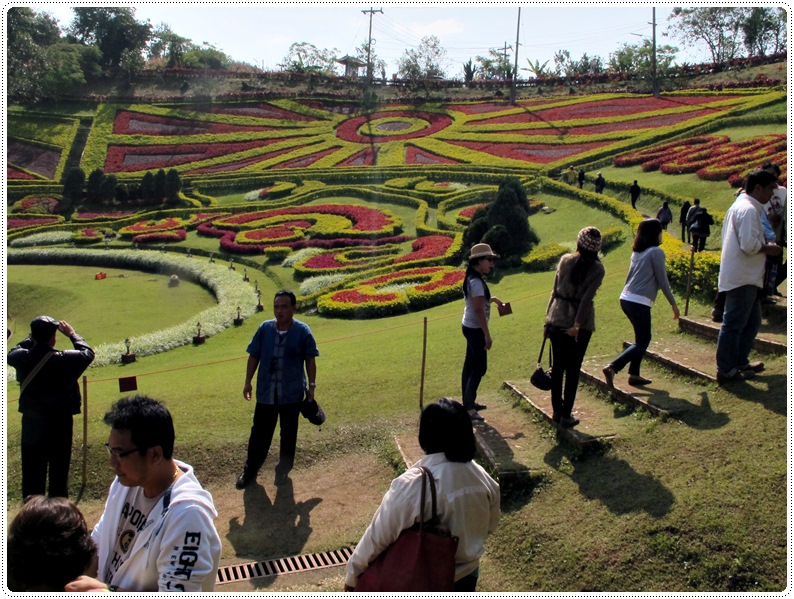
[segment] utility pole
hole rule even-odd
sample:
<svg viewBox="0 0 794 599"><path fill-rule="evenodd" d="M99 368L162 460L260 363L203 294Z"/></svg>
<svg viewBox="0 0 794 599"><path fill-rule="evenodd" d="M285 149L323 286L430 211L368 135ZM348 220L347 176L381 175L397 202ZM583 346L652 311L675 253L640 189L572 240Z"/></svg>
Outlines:
<svg viewBox="0 0 794 599"><path fill-rule="evenodd" d="M656 11L654 6L652 9L652 92L654 97L658 97L660 92L659 89L659 84L657 74L657 60L656 37Z"/></svg>
<svg viewBox="0 0 794 599"><path fill-rule="evenodd" d="M367 85L371 84L372 78L371 49L372 41L372 18L374 13L378 13L383 14L382 9L373 10L372 6L369 10L362 10L361 12L365 14L369 14L369 33L367 51Z"/></svg>
<svg viewBox="0 0 794 599"><path fill-rule="evenodd" d="M519 34L520 30L521 7L518 7L518 13L516 37L514 65L510 97L510 105L516 105L517 89L518 67Z"/></svg>

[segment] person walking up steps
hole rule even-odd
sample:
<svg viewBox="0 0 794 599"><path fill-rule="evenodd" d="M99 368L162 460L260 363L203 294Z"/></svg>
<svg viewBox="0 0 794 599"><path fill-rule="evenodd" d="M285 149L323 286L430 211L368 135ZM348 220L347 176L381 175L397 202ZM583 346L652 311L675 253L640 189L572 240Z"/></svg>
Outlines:
<svg viewBox="0 0 794 599"><path fill-rule="evenodd" d="M620 296L620 304L623 311L629 319L635 331L635 341L611 363L602 369L608 386L613 389L615 375L629 363L629 385L640 386L650 384L651 380L641 376L640 370L643 357L651 339L651 308L660 288L671 305L674 319L679 319L679 311L666 274L665 254L659 247L662 237L662 225L657 219L648 219L640 223L635 237L628 276L625 286Z"/></svg>

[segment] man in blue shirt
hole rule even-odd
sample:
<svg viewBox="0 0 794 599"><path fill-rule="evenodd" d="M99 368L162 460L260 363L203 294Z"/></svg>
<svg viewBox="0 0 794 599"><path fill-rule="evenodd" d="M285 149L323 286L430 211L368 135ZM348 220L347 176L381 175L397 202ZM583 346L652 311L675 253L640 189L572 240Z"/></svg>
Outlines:
<svg viewBox="0 0 794 599"><path fill-rule="evenodd" d="M277 421L280 421L280 456L276 468L275 485L285 484L294 463L300 407L304 395L313 400L316 383L316 370L315 357L319 355L315 340L310 329L305 323L294 319L296 300L294 293L283 290L276 293L274 299L274 319L262 322L247 349L249 355L243 392L244 398L250 402L252 395L252 379L257 370L256 401L253 424L249 438L247 459L242 473L236 483L236 489L242 489L255 479L268 454Z"/></svg>

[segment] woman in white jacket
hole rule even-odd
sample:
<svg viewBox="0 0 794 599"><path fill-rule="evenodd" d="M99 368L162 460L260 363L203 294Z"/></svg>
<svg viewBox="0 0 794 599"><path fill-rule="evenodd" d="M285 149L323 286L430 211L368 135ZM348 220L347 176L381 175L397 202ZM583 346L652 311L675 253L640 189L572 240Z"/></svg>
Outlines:
<svg viewBox="0 0 794 599"><path fill-rule="evenodd" d="M459 402L444 398L430 405L423 411L420 422L419 443L427 455L417 462L413 467L393 481L381 504L347 564L345 589L353 590L361 574L404 530L419 522L422 481L420 466L430 469L437 491L437 507L441 525L459 539L455 562L455 591L475 591L479 574L479 560L483 553L486 537L496 529L500 515L500 486L473 459L475 452L475 440L470 416ZM431 513L431 500L429 492L426 497L425 514Z"/></svg>

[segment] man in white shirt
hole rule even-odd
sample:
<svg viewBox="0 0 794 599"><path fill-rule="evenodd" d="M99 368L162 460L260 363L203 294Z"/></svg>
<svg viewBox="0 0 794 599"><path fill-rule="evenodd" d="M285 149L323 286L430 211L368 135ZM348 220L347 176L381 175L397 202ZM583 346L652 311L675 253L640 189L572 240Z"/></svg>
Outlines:
<svg viewBox="0 0 794 599"><path fill-rule="evenodd" d="M724 220L722 234L722 248L718 286L719 291L726 294L722 326L718 337L716 357L717 365L717 378L719 383L748 380L763 369L763 362L749 363L749 354L761 322L761 308L759 294L763 284L765 256L778 256L782 249L779 245L765 242L761 218L761 213L770 200L777 186L777 176L761 169L751 172L747 179L744 193L740 194L727 212Z"/></svg>
<svg viewBox="0 0 794 599"><path fill-rule="evenodd" d="M148 397L138 395L117 401L105 416L105 423L112 426L107 446L110 464L116 475L110 489L104 512L91 534L97 546L98 577L82 576L65 586L67 592L111 591L144 592L210 592L214 590L221 549L221 541L213 523L216 513L211 494L200 486L191 466L173 458L174 428L170 413L162 403Z"/></svg>

